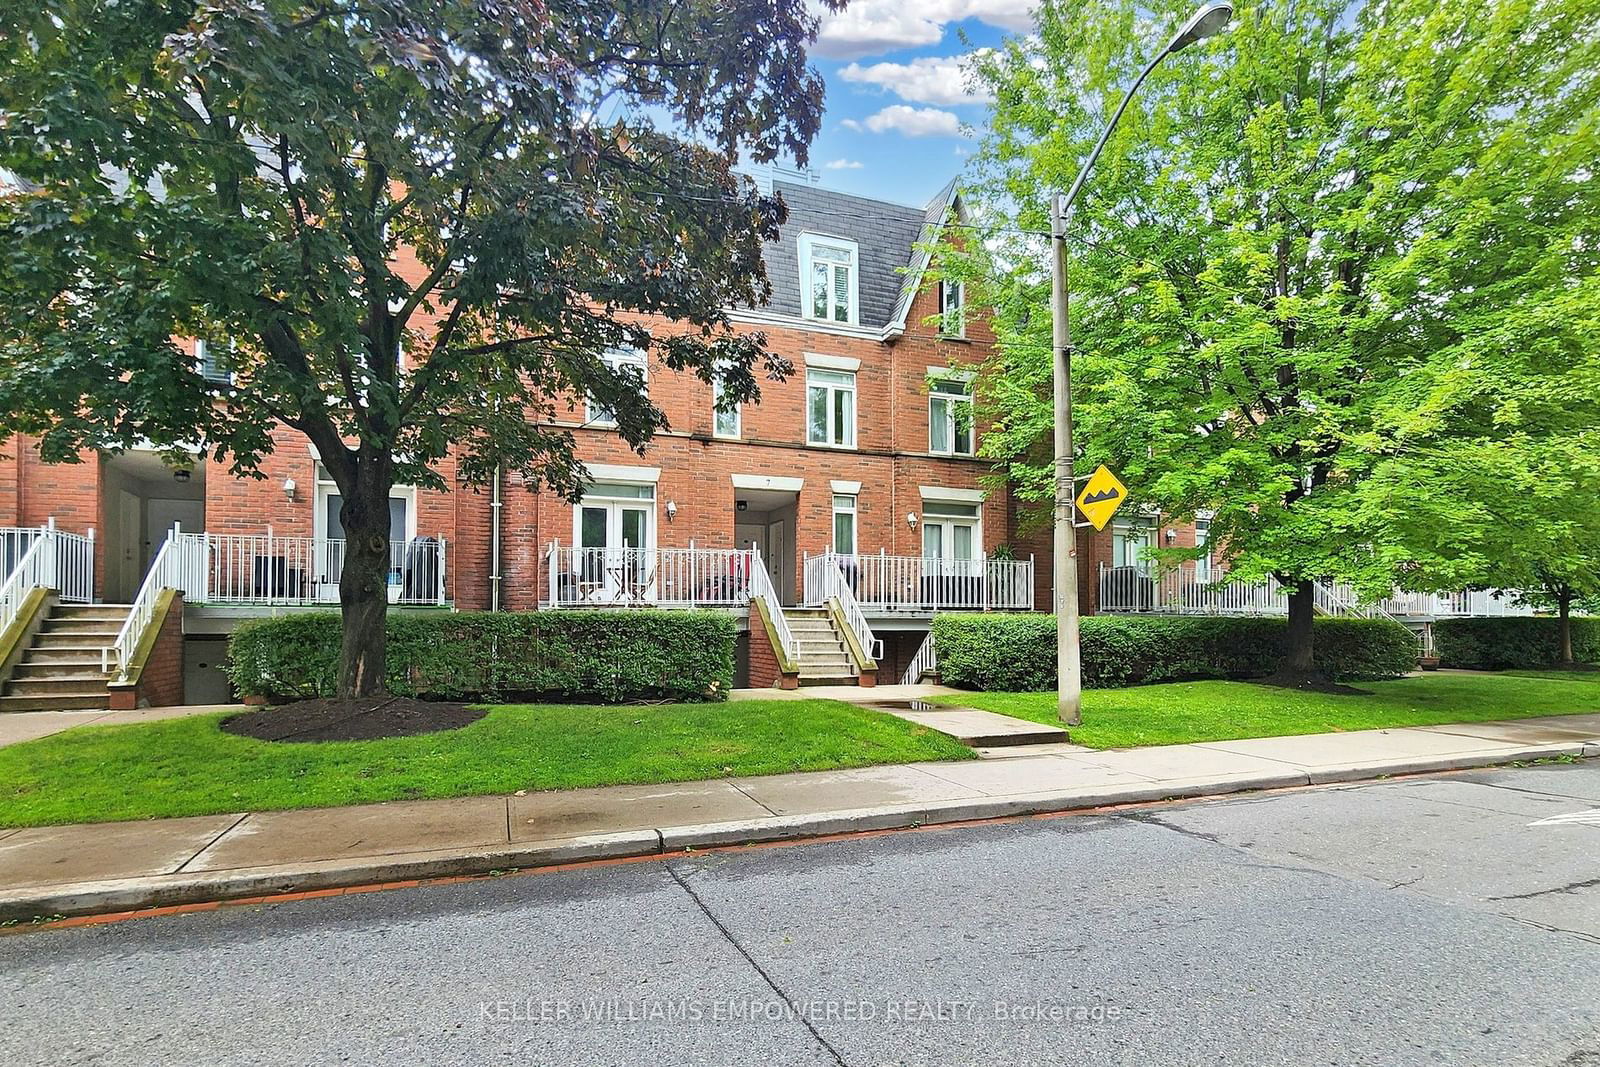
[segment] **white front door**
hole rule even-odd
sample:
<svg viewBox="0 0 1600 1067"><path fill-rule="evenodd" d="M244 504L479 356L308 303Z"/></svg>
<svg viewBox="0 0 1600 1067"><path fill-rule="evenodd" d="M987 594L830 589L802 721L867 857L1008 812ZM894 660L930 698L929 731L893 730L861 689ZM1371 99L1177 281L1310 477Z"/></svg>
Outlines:
<svg viewBox="0 0 1600 1067"><path fill-rule="evenodd" d="M774 590L781 601L785 598L785 583L783 579L784 567L784 527L782 521L769 524L766 528L765 534L766 542L763 551L765 565Z"/></svg>

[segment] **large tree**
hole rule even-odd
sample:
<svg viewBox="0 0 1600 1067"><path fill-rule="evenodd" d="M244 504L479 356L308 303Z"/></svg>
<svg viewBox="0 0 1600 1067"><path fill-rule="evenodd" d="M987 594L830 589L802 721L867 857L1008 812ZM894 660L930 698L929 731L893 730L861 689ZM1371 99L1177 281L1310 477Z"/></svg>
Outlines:
<svg viewBox="0 0 1600 1067"><path fill-rule="evenodd" d="M734 335L724 309L763 302L768 292L760 251L783 218L783 206L729 169L742 154L761 162L785 153L803 161L821 118L822 82L805 57L817 22L801 0L118 0L45 0L0 14L0 162L27 192L0 198L0 430L38 435L45 459L73 462L83 450L198 441L237 473L254 473L278 422L304 433L339 488L348 547L339 588L344 627L339 693L349 698L383 686L389 490L397 482L442 487L436 464L453 451L463 480L481 485L501 465L570 497L582 484L570 434L550 424L588 394L614 413L619 435L638 449L666 422L631 371L607 368L606 349L638 348L707 380L722 374L727 404L758 397L758 377L788 372L759 336ZM208 337L232 383L217 387L182 354L179 337ZM656 333L635 312L673 324Z"/></svg>
<svg viewBox="0 0 1600 1067"><path fill-rule="evenodd" d="M1370 500L1372 470L1395 457L1406 382L1424 369L1446 378L1450 361L1502 311L1550 290L1553 271L1578 280L1595 276L1600 190L1594 150L1600 71L1597 0L1381 0L1263 0L1241 3L1227 34L1165 61L1134 102L1077 205L1069 236L1080 460L1117 466L1138 498L1178 517L1211 510L1211 535L1239 580L1274 576L1288 588L1289 644L1283 678L1315 682L1311 623L1319 579L1351 580L1371 596L1389 590L1410 550ZM997 100L977 162L973 199L999 221L1029 232L1047 229L1047 194L1067 187L1122 90L1185 15L1188 1L1044 0L1038 33L979 60L978 76ZM986 379L998 427L984 449L1037 500L1049 499L1049 311L1042 242L1003 230L950 268L986 286L998 309L999 352ZM1566 359L1598 320L1544 316L1521 339Z"/></svg>

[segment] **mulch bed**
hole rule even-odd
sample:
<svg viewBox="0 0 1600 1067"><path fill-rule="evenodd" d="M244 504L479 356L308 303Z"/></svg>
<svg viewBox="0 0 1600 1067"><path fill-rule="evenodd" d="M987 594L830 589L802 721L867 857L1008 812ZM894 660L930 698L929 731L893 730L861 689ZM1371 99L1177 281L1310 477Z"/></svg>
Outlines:
<svg viewBox="0 0 1600 1067"><path fill-rule="evenodd" d="M486 708L470 708L460 703L438 702L386 695L349 701L327 698L309 700L248 712L222 721L221 728L227 732L260 740L298 742L365 740L425 734L464 727L488 714Z"/></svg>

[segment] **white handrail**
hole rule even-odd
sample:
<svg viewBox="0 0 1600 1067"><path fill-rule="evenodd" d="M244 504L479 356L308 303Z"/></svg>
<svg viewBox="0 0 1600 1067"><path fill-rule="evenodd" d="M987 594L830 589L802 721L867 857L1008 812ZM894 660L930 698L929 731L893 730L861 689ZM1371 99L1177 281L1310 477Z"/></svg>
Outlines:
<svg viewBox="0 0 1600 1067"><path fill-rule="evenodd" d="M54 590L58 600L68 603L90 603L93 599L94 536L92 530L85 536L56 529L53 518L47 525L35 528L0 528L0 546L8 557L20 551L0 585L0 633L17 618L23 602L34 587Z"/></svg>
<svg viewBox="0 0 1600 1067"><path fill-rule="evenodd" d="M837 554L829 553L822 557L827 563L818 576L823 601L837 600L846 623L854 634L864 653L875 662L882 657L882 641L876 638L841 566L841 558Z"/></svg>
<svg viewBox="0 0 1600 1067"><path fill-rule="evenodd" d="M185 540L176 529L171 532L158 551L140 588L134 599L128 615L113 644L102 649L102 671L114 671L119 679L125 676L134 650L153 618L156 604L161 592L168 588L183 590L184 553L179 545L192 546L197 542L191 538Z"/></svg>
<svg viewBox="0 0 1600 1067"><path fill-rule="evenodd" d="M53 556L47 539L41 535L31 542L0 587L0 634L9 628L19 615L23 603L34 588L49 585L47 571L53 562Z"/></svg>
<svg viewBox="0 0 1600 1067"><path fill-rule="evenodd" d="M770 619L782 651L789 661L797 664L799 659L799 642L790 629L779 599L758 549L752 547L750 551L752 560L749 578L749 598L762 598L767 608L767 615Z"/></svg>
<svg viewBox="0 0 1600 1067"><path fill-rule="evenodd" d="M926 674L936 671L937 665L933 632L930 629L901 679L901 684L908 685L918 684Z"/></svg>

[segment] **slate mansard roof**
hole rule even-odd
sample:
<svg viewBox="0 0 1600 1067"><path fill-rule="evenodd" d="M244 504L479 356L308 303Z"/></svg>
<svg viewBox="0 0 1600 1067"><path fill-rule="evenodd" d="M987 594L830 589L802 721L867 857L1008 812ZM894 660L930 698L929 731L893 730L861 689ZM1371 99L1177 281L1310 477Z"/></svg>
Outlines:
<svg viewBox="0 0 1600 1067"><path fill-rule="evenodd" d="M784 198L790 213L777 241L766 245L764 259L773 294L765 310L796 318L803 314L798 242L802 233L853 240L858 246L859 325L867 329L897 331L905 326L905 318L929 258L915 246L931 239L956 203L954 180L921 209L776 179L771 188Z"/></svg>

